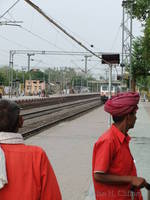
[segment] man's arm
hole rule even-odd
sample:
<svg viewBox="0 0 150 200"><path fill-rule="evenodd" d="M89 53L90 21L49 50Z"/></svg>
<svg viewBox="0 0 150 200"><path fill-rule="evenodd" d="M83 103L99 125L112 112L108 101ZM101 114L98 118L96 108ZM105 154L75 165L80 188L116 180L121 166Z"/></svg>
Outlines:
<svg viewBox="0 0 150 200"><path fill-rule="evenodd" d="M125 184L131 184L131 187L139 188L146 187L147 182L146 181L145 179L141 177L131 176L121 176L113 175L97 172L96 173L95 171L94 176L95 181L107 184L112 184L116 185Z"/></svg>

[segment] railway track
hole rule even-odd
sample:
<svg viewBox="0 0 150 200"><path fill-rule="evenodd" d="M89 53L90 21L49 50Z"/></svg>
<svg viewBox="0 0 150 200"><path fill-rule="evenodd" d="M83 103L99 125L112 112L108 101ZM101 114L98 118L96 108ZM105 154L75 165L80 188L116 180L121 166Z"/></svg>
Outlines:
<svg viewBox="0 0 150 200"><path fill-rule="evenodd" d="M31 110L22 110L21 113L24 119L24 127L19 130L21 131L19 131L23 136L25 138L31 137L31 136L36 134L49 127L55 124L64 120L68 119L85 112L90 110L91 109L99 106L102 105L101 100L100 102L100 97L94 97L94 98L79 100L72 102L59 104L48 106L37 108L35 108Z"/></svg>

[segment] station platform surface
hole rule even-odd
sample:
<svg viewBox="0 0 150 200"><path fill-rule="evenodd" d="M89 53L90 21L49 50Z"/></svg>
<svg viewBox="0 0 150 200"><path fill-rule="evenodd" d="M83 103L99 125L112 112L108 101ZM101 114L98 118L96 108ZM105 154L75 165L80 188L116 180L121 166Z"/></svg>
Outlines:
<svg viewBox="0 0 150 200"><path fill-rule="evenodd" d="M62 195L63 200L95 200L92 183L92 177L91 173L92 169L92 156L93 146L96 141L101 134L108 128L108 114L104 112L103 107L102 106L80 117L70 121L66 121L55 126L41 133L26 140L25 143L35 145L41 146L46 152L54 169L56 175L58 180ZM139 107L135 128L129 132L132 138L130 146L132 154L136 161L137 170L139 176L145 177L148 182L150 182L150 126L150 102L140 102ZM145 188L142 191L145 200L147 194Z"/></svg>

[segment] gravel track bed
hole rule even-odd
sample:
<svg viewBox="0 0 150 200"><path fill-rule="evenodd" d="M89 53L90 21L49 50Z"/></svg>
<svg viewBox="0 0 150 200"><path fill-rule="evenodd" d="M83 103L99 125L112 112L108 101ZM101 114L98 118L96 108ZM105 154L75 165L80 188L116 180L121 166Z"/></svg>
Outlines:
<svg viewBox="0 0 150 200"><path fill-rule="evenodd" d="M98 99L92 101L87 101L87 104L85 101L79 104L72 105L68 105L70 106L64 108L60 108L60 110L55 112L38 117L30 119L25 120L24 123L24 127L18 131L26 137L27 135L28 137L28 132L30 132L29 134L32 134L32 129L35 133L37 129L37 132L45 127L47 127L65 119L69 118L78 114L86 111L90 109L101 105L101 103L99 99L97 100Z"/></svg>

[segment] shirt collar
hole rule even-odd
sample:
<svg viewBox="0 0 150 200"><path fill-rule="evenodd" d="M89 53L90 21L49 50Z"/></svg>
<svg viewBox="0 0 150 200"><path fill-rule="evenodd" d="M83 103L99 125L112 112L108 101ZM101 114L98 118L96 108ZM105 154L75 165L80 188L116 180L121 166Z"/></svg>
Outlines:
<svg viewBox="0 0 150 200"><path fill-rule="evenodd" d="M112 127L111 127L113 131L113 133L114 131L116 135L122 144L126 139L126 141L128 144L131 138L129 135L126 136L113 124L112 123Z"/></svg>

